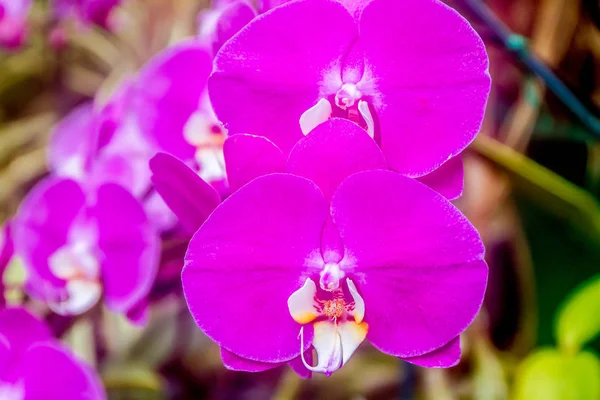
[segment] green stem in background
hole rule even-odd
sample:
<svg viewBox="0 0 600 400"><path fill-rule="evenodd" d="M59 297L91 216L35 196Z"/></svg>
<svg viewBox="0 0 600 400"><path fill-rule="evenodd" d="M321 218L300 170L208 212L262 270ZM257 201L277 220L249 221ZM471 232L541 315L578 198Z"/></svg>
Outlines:
<svg viewBox="0 0 600 400"><path fill-rule="evenodd" d="M460 3L489 28L493 35L533 73L543 80L545 84L581 121L591 133L598 138L600 138L600 120L592 113L587 108L583 103L561 80L551 69L533 54L529 51L526 38L511 31L494 13L482 0L459 0L458 3Z"/></svg>

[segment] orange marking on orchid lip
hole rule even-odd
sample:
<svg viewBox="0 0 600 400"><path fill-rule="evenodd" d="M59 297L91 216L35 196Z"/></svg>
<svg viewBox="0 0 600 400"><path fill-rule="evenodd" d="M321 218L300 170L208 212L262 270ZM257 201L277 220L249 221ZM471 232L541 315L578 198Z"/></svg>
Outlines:
<svg viewBox="0 0 600 400"><path fill-rule="evenodd" d="M324 301L323 312L328 318L333 319L337 319L341 318L344 312L345 308L345 303L343 299L337 298L333 300L328 300Z"/></svg>
<svg viewBox="0 0 600 400"><path fill-rule="evenodd" d="M300 314L293 317L294 320L298 323L303 325L313 321L313 320L317 318L318 315L314 313L309 312L305 312L305 313Z"/></svg>

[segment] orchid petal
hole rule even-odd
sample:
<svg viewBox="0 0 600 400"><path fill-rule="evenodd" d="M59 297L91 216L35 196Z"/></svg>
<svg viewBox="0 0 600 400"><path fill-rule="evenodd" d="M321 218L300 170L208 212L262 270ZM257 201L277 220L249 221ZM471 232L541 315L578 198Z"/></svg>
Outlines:
<svg viewBox="0 0 600 400"><path fill-rule="evenodd" d="M71 226L83 210L85 203L85 195L80 185L74 180L51 177L39 183L29 193L22 203L13 223L13 238L16 254L23 258L28 274L30 294L43 300L56 296L58 291L64 287L65 282L51 272L48 261L53 253L68 242Z"/></svg>
<svg viewBox="0 0 600 400"><path fill-rule="evenodd" d="M363 10L360 17L360 38L368 68L363 79L370 92L363 88L362 92L372 96L381 131L381 147L387 158L391 168L403 174L416 177L429 173L449 158L458 154L474 139L480 128L490 87L490 77L488 71L488 59L483 42L467 21L454 10L437 0L409 1L385 0L373 0Z"/></svg>
<svg viewBox="0 0 600 400"><path fill-rule="evenodd" d="M447 200L421 183L389 171L369 171L353 175L344 181L332 198L332 216L353 263L360 268L362 278L355 283L368 309L365 318L369 325L369 341L383 352L400 357L418 356L432 351L444 345L457 336L472 322L481 305L487 281L487 267L483 259L484 248L477 232L462 214Z"/></svg>
<svg viewBox="0 0 600 400"><path fill-rule="evenodd" d="M221 201L220 196L214 188L199 177L192 169L176 158L166 153L159 153L150 160L149 166L152 172L152 182L155 188L169 207L177 216L184 227L190 232L196 231Z"/></svg>
<svg viewBox="0 0 600 400"><path fill-rule="evenodd" d="M32 345L37 342L46 341L52 339L52 333L44 323L38 318L23 308L7 308L0 311L0 334L6 339L10 346L11 352L20 356Z"/></svg>
<svg viewBox="0 0 600 400"><path fill-rule="evenodd" d="M92 156L96 137L94 128L93 107L92 103L86 103L76 108L69 114L59 122L53 130L48 148L48 161L49 169L57 175L77 179L82 179L86 174L86 165L88 158Z"/></svg>
<svg viewBox="0 0 600 400"><path fill-rule="evenodd" d="M457 337L444 346L429 353L426 353L420 356L405 358L403 360L411 363L417 365L428 368L449 368L457 365L460 361L461 356L460 337Z"/></svg>
<svg viewBox="0 0 600 400"><path fill-rule="evenodd" d="M381 151L376 144L363 129L349 120L334 118L318 126L308 135L297 143L289 155L287 166L288 172L308 178L317 184L323 191L328 199L344 179L357 172L376 169L387 169L385 158Z"/></svg>
<svg viewBox="0 0 600 400"><path fill-rule="evenodd" d="M182 275L184 293L189 307L197 325L216 343L244 358L264 362L285 362L299 355L298 332L300 326L290 316L287 304L288 298L304 283L306 274L318 272L319 266L310 264L312 255L319 254L321 230L328 215L328 205L321 192L313 183L303 178L285 174L272 174L257 178L237 191L215 209L190 242ZM309 346L312 338L308 333L304 345Z"/></svg>
<svg viewBox="0 0 600 400"><path fill-rule="evenodd" d="M204 45L195 40L189 40L169 48L153 58L140 73L135 85L136 102L136 121L143 132L154 140L158 148L181 159L192 159L195 149L185 139L183 135L184 128L188 120L198 108L212 67L212 60L211 51Z"/></svg>
<svg viewBox="0 0 600 400"><path fill-rule="evenodd" d="M312 364L313 360L312 347L311 349L306 350L303 355L295 358L288 362L289 367L296 373L296 375L302 379L308 379L312 377L312 371L306 368L305 363Z"/></svg>
<svg viewBox="0 0 600 400"><path fill-rule="evenodd" d="M98 248L102 254L101 262L102 280L105 291L105 302L110 309L120 312L126 312L142 300L148 293L154 281L158 267L160 244L158 234L148 219L141 204L128 192L120 186L115 184L104 184L98 190L96 203L90 212L97 222L98 236Z"/></svg>
<svg viewBox="0 0 600 400"><path fill-rule="evenodd" d="M252 180L260 176L272 173L284 172L285 168L285 157L279 148L266 138L258 136L243 134L238 134L230 137L226 140L223 148L225 159L228 180L231 190L235 191Z"/></svg>
<svg viewBox="0 0 600 400"><path fill-rule="evenodd" d="M24 384L25 400L49 399L47 398L71 400L79 399L100 400L106 399L106 394L99 378L92 368L85 364L70 353L70 351L57 344L41 343L31 347L24 356L20 368ZM52 367L52 374L47 370Z"/></svg>
<svg viewBox="0 0 600 400"><path fill-rule="evenodd" d="M454 200L460 197L462 194L464 186L464 171L462 157L460 156L456 156L447 161L438 168L432 172L417 179L450 200Z"/></svg>
<svg viewBox="0 0 600 400"><path fill-rule="evenodd" d="M241 357L223 348L220 348L222 361L225 367L230 370L236 371L255 372L259 372L264 371L275 368L284 364L285 363L269 363L254 361Z"/></svg>

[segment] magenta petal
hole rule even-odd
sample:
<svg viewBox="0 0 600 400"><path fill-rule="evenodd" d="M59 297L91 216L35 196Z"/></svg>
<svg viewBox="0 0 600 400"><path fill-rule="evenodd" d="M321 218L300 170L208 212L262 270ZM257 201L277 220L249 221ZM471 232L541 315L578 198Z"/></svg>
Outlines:
<svg viewBox="0 0 600 400"><path fill-rule="evenodd" d="M10 50L15 50L22 46L27 40L29 31L28 20L28 14L32 4L32 0L0 0L0 46Z"/></svg>
<svg viewBox="0 0 600 400"><path fill-rule="evenodd" d="M430 173L419 178L418 180L436 191L445 197L450 200L454 200L460 197L462 194L464 186L464 170L462 158L461 156L456 156L449 160L437 169Z"/></svg>
<svg viewBox="0 0 600 400"><path fill-rule="evenodd" d="M228 182L232 191L235 191L252 180L263 175L285 171L285 158L280 149L269 140L264 137L244 134L238 134L230 137L226 140L223 148L224 152Z"/></svg>
<svg viewBox="0 0 600 400"><path fill-rule="evenodd" d="M358 19L359 16L362 11L372 0L337 0L339 1L350 11L353 16Z"/></svg>
<svg viewBox="0 0 600 400"><path fill-rule="evenodd" d="M11 358L11 348L7 338L0 333L0 376L6 379L6 375L10 373L11 364L10 366Z"/></svg>
<svg viewBox="0 0 600 400"><path fill-rule="evenodd" d="M121 0L84 0L79 4L81 18L86 22L95 24L105 29L111 29L109 18L114 8L118 6L121 2Z"/></svg>
<svg viewBox="0 0 600 400"><path fill-rule="evenodd" d="M246 25L256 17L256 13L249 3L243 0L237 0L226 6L221 10L216 23L213 40L213 53L216 54L223 44L238 32Z"/></svg>
<svg viewBox="0 0 600 400"><path fill-rule="evenodd" d="M149 304L147 299L143 299L143 300L132 308L127 311L126 316L129 321L135 325L140 326L145 326L150 318L150 309Z"/></svg>
<svg viewBox="0 0 600 400"><path fill-rule="evenodd" d="M480 308L485 290L488 271L483 259L484 247L476 230L450 202L424 184L390 171L370 171L356 174L344 181L332 199L332 217L339 230L349 258L345 264L355 264L355 283L365 303L365 320L369 325L368 340L381 351L399 357L411 357L430 352L448 343L462 332L472 321Z"/></svg>
<svg viewBox="0 0 600 400"><path fill-rule="evenodd" d="M367 170L382 169L387 169L385 158L378 146L368 135L365 130L349 120L334 118L319 125L314 129L293 148L289 156L287 167L290 173L308 178L317 184L329 199L342 181L349 176L355 173Z"/></svg>
<svg viewBox="0 0 600 400"><path fill-rule="evenodd" d="M429 353L424 354L420 356L405 358L403 360L422 367L431 368L447 368L455 366L460 362L461 354L460 337L457 337L444 346Z"/></svg>
<svg viewBox="0 0 600 400"><path fill-rule="evenodd" d="M381 146L392 169L413 177L428 173L443 163L450 157L458 154L473 140L480 128L490 87L490 77L488 71L488 59L483 42L467 21L454 10L437 0L406 1L388 0L374 0L363 9L360 20L360 35L367 63L377 85L374 104L379 120L381 132Z"/></svg>
<svg viewBox="0 0 600 400"><path fill-rule="evenodd" d="M285 4L255 19L224 45L216 56L214 72L209 81L209 91L212 104L218 118L232 134L247 133L264 136L270 139L286 154L302 136L299 121L301 115L316 104L320 97L320 86L326 78L340 81L339 61L356 39L357 27L351 15L341 4L333 0L317 0L313 1L298 1Z"/></svg>
<svg viewBox="0 0 600 400"><path fill-rule="evenodd" d="M115 184L104 184L97 191L97 201L92 210L97 222L98 232L98 246L102 254L101 260L102 278L105 294L105 301L108 307L115 311L126 312L135 306L148 294L157 272L160 247L159 237L145 214L141 205L130 193L120 186Z"/></svg>
<svg viewBox="0 0 600 400"><path fill-rule="evenodd" d="M46 343L33 346L24 356L20 368L24 385L25 396L24 400L54 399L69 400L104 400L106 396L100 380L96 373L88 366L74 357L68 350L57 344Z"/></svg>
<svg viewBox="0 0 600 400"><path fill-rule="evenodd" d="M50 340L52 335L46 324L23 308L8 308L0 311L0 333L8 342L10 346L12 354L17 358L22 357L27 348L37 342Z"/></svg>
<svg viewBox="0 0 600 400"><path fill-rule="evenodd" d="M32 0L0 0L0 17L9 16L17 16L26 17L32 5Z"/></svg>
<svg viewBox="0 0 600 400"><path fill-rule="evenodd" d="M22 203L13 223L13 239L16 253L23 258L28 269L29 280L33 282L44 281L46 285L55 285L61 288L65 283L60 279L56 278L50 271L48 264L48 258L56 250L67 243L68 236L71 225L80 213L85 204L85 195L79 184L72 180L51 177L39 183L29 193ZM38 296L45 297L41 290Z"/></svg>
<svg viewBox="0 0 600 400"><path fill-rule="evenodd" d="M54 129L48 147L48 159L49 169L57 175L76 178L83 178L88 158L92 156L96 139L94 122L93 103L86 103L72 110Z"/></svg>
<svg viewBox="0 0 600 400"><path fill-rule="evenodd" d="M223 363L227 369L235 371L255 372L259 372L268 370L279 366L285 363L268 363L249 360L238 356L235 354L221 347L221 356Z"/></svg>
<svg viewBox="0 0 600 400"><path fill-rule="evenodd" d="M190 232L195 232L202 224L214 209L221 201L219 194L212 186L204 181L190 168L178 159L166 153L159 153L151 159L149 164L152 172L152 182L155 188L169 207L177 216L184 227Z"/></svg>
<svg viewBox="0 0 600 400"><path fill-rule="evenodd" d="M302 379L308 379L312 377L312 372L306 368L300 356L299 356L288 362L289 367ZM312 348L304 352L304 359L309 365L313 365L313 356L312 354L313 350Z"/></svg>
<svg viewBox="0 0 600 400"><path fill-rule="evenodd" d="M183 287L188 306L198 326L218 344L242 357L257 361L273 363L288 361L300 354L299 326L290 316L287 304L288 297L303 285L307 275L319 270L310 271L310 260L319 253L321 232L328 213L328 205L321 192L313 183L303 178L285 174L273 174L258 178L240 189L223 202L209 217L190 242L182 275ZM312 334L305 334L305 345L311 344Z"/></svg>
<svg viewBox="0 0 600 400"><path fill-rule="evenodd" d="M196 149L186 141L183 134L185 125L190 117L199 107L201 97L206 87L206 83L212 67L212 58L211 53L204 45L194 40L189 40L167 49L152 59L141 72L135 86L137 121L142 131L154 139L159 148L182 159L191 159Z"/></svg>

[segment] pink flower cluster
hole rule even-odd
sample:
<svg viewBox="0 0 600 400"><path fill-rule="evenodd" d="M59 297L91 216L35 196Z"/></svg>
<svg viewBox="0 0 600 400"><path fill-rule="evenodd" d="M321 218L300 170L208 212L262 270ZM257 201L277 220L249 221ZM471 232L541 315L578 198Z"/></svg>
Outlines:
<svg viewBox="0 0 600 400"><path fill-rule="evenodd" d="M461 154L480 130L490 86L487 55L481 39L462 16L438 0L316 0L266 1L257 8L245 0L221 1L198 17L202 24L197 37L172 46L149 61L135 77L123 82L106 104L83 104L57 125L49 147L49 175L28 194L11 225L11 246L28 269L27 293L60 315L81 315L101 303L143 325L157 277L166 264L160 241L175 237L190 240L182 270L183 294L199 328L220 347L224 365L233 370L260 371L288 364L303 378L320 371L328 376L344 366L364 340L391 356L425 367L451 367L461 360L460 336L480 310L488 277L481 237L453 203L464 191ZM118 1L103 2L111 10Z"/></svg>

